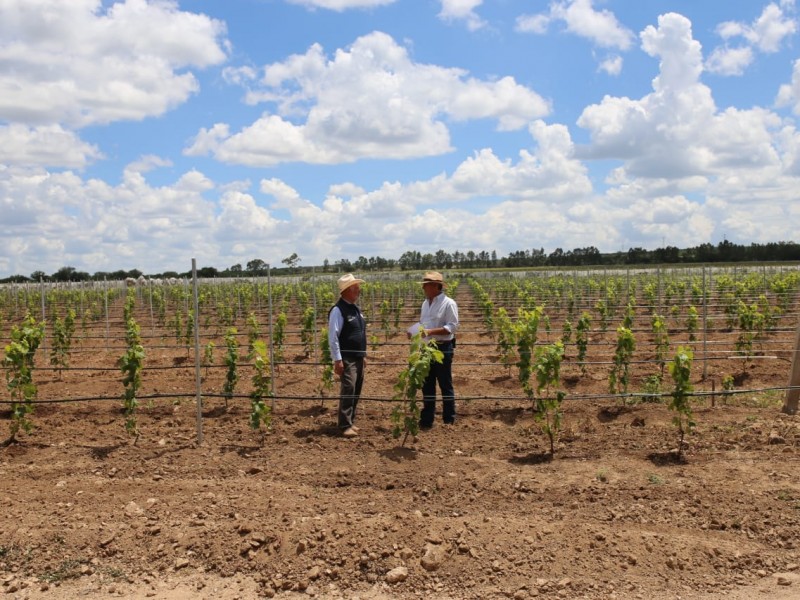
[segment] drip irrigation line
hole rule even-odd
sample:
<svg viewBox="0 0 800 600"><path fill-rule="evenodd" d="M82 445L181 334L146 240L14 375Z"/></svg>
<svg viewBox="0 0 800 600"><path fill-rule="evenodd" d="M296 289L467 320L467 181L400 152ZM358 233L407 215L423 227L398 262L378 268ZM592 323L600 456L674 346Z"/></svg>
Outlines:
<svg viewBox="0 0 800 600"><path fill-rule="evenodd" d="M565 395L564 401L572 400L577 401L613 399L648 398L668 398L673 396L670 392L651 392L642 391L619 394L583 394ZM800 389L800 386L778 386L738 390L694 391L683 395L693 397L728 396L796 390ZM38 399L30 403L34 405L65 404L95 401L122 401L121 396L95 396L89 397ZM474 396L458 395L454 400L463 402L482 401L501 401L530 402L538 398L545 399L555 399L551 396L537 396L533 399L526 396L502 396L484 395ZM264 396L264 399L323 402L327 400L338 402L338 396L323 397L318 395L283 395L277 394L273 396ZM184 398L193 399L196 392L156 394L136 396L140 403L148 400ZM230 396L218 393L204 393L200 395L204 399L226 399L230 400L243 399L251 400L251 395L237 394ZM362 395L359 400L382 403L392 403L404 401L391 397ZM11 400L0 400L0 405L19 404Z"/></svg>
<svg viewBox="0 0 800 600"><path fill-rule="evenodd" d="M732 332L712 332L704 339L703 334L696 335L694 340L688 340L686 334L669 333L667 338L671 345L696 345L733 346L743 332L736 331ZM122 337L95 345L75 347L75 343L69 350L70 356L96 352L121 352L129 348ZM756 346L793 345L795 329L779 332L787 335L780 337L777 333L768 337L754 338L751 343ZM556 332L549 334L540 334L536 345L548 345L560 340L567 347L577 345L573 338L565 342ZM146 351L186 351L186 346L177 344L148 344L146 339L142 344ZM498 348L500 343L491 338L485 341L465 341L459 338L458 347L481 348ZM368 348L397 348L408 347L409 342L405 339L386 341L368 342ZM618 343L614 332L608 332L608 337L604 339L587 340L586 346L613 347ZM646 347L657 344L646 335L633 336L637 346ZM276 348L298 349L307 347L301 342L284 342L279 346L273 343ZM221 337L213 339L215 350L223 348L224 344ZM200 347L202 351L208 344L201 341ZM260 337L267 344L271 344L268 338ZM596 332L589 332L590 337L596 337ZM239 346L246 348L246 343Z"/></svg>
<svg viewBox="0 0 800 600"><path fill-rule="evenodd" d="M129 348L123 343L118 345L87 347L69 350L68 356L73 357L101 352L121 352ZM673 338L670 342L670 347L683 346L689 346L698 347L703 345L712 346L729 346L733 343L729 340L677 340ZM793 340L787 338L783 339L753 340L753 346L791 346ZM458 348L497 348L498 344L494 342L470 342L458 341ZM400 342L381 342L377 344L378 350L369 350L369 355L380 353L380 348L387 348L408 347L408 342L402 341ZM145 352L160 351L172 351L185 350L185 347L164 345L160 346L144 345ZM613 348L617 342L613 340L587 342L587 348ZM650 341L637 340L637 349L647 349L656 345L656 342ZM558 339L554 338L550 340L540 340L536 342L535 347L548 346ZM301 343L285 343L281 346L285 349L300 348L305 346ZM738 350L714 350L718 353L738 353ZM568 342L564 348L572 348L576 346L575 342ZM192 360L191 353L188 360ZM216 346L223 350L222 346Z"/></svg>
<svg viewBox="0 0 800 600"><path fill-rule="evenodd" d="M732 350L730 356L695 356L695 361L719 361L790 360L772 355L754 355L747 357L740 355L734 355ZM88 371L111 372L120 372L120 367L76 367L58 368L57 367L37 367L36 371L49 372L83 372ZM454 364L454 368L463 367L500 367L504 369L513 369L515 364L507 366L501 363L488 361L476 362L467 362L459 361ZM186 370L195 368L194 362L188 362L182 365L152 366L145 365L142 370L145 374L150 371ZM606 361L593 361L585 360L581 362L568 358L561 364L568 365L600 366L617 364L612 360ZM317 368L321 366L329 366L321 362L284 362L274 362L274 366L287 366ZM656 360L634 360L628 361L627 365L657 365L666 364L671 361L666 358L662 361ZM408 365L407 361L396 362L371 360L369 364L373 366L390 366L403 367ZM229 368L224 365L214 364L216 365L201 365L201 370L220 370ZM244 368L253 367L254 363L243 362L236 365Z"/></svg>
<svg viewBox="0 0 800 600"><path fill-rule="evenodd" d="M733 351L716 351L726 355L722 356L715 355L695 356L695 361L725 361L788 360L792 359L773 355L761 355L757 354L746 356ZM65 367L43 366L35 369L44 372L83 372L87 371L114 372L120 372L120 367ZM504 369L512 369L516 364L504 365L493 356L494 360L471 362L459 361L453 365L456 369L461 366L500 367ZM194 368L195 363L189 360L184 364L160 366L148 366L146 362L142 372L152 371L183 370ZM593 366L612 365L617 364L612 360L603 361L597 360L586 360L579 362L577 358L565 357L563 365L578 365ZM293 362L289 361L275 361L274 366L312 367L329 366L325 363L316 361ZM372 359L369 364L375 366L407 366L407 361L376 361ZM667 358L663 360L632 360L627 362L628 365L665 364L671 361ZM203 370L215 370L228 369L226 365L219 364L207 365L200 364ZM253 367L254 363L250 362L241 362L236 365L244 368ZM371 359L376 353L372 352L367 356Z"/></svg>

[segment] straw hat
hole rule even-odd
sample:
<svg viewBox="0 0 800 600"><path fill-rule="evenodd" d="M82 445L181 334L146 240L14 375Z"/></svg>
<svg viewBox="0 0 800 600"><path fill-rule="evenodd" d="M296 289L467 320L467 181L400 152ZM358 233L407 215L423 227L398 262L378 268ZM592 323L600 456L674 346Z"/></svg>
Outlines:
<svg viewBox="0 0 800 600"><path fill-rule="evenodd" d="M349 273L339 278L337 282L340 294L353 285L365 283L365 281L361 279L356 278L351 274Z"/></svg>
<svg viewBox="0 0 800 600"><path fill-rule="evenodd" d="M444 287L446 284L441 273L433 271L430 271L425 273L423 280L419 283L423 284L428 283L436 283L440 284Z"/></svg>

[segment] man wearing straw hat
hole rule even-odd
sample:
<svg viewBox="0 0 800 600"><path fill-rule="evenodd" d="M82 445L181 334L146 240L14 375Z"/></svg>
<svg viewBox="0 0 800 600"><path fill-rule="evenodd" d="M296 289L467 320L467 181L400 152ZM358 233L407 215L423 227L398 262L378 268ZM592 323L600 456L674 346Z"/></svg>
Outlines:
<svg viewBox="0 0 800 600"><path fill-rule="evenodd" d="M452 364L455 346L455 334L459 324L457 303L445 294L443 289L446 285L441 272L426 272L421 283L426 298L421 307L420 322L425 339L433 339L444 355L442 363L433 362L422 388L423 402L419 426L426 430L433 426L435 413L436 386L438 382L442 394L443 420L444 424L454 424L456 415L455 406L455 394L452 379Z"/></svg>
<svg viewBox="0 0 800 600"><path fill-rule="evenodd" d="M340 297L329 313L328 340L335 373L341 381L338 415L338 426L344 437L351 438L358 436L358 427L354 424L357 406L363 383L367 347L366 322L356 303L360 294L360 286L365 280L355 278L351 273L338 278Z"/></svg>

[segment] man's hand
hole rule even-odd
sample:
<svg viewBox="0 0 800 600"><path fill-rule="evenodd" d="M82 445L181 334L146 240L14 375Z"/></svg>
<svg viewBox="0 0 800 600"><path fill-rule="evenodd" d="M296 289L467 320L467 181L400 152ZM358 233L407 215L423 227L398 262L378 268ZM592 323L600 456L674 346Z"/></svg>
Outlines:
<svg viewBox="0 0 800 600"><path fill-rule="evenodd" d="M337 376L341 377L344 371L344 367L343 362L342 360L338 360L334 362L334 372Z"/></svg>

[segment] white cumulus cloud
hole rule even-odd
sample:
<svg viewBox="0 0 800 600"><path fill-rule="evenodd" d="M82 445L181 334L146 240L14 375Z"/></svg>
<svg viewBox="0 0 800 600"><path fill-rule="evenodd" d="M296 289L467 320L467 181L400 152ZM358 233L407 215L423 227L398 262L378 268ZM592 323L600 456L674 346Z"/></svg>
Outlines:
<svg viewBox="0 0 800 600"><path fill-rule="evenodd" d="M438 16L444 21L449 22L464 22L471 32L486 26L486 23L474 10L483 3L483 0L441 0L441 10Z"/></svg>
<svg viewBox="0 0 800 600"><path fill-rule="evenodd" d="M600 70L610 75L615 76L619 75L621 73L623 64L623 60L621 56L616 55L607 58L602 61L599 66Z"/></svg>
<svg viewBox="0 0 800 600"><path fill-rule="evenodd" d="M722 46L714 49L706 61L705 67L708 71L722 75L742 75L745 71L752 63L754 59L754 54L750 47L743 47L731 48Z"/></svg>
<svg viewBox="0 0 800 600"><path fill-rule="evenodd" d="M800 115L800 60L796 60L793 65L791 82L780 86L776 100L776 103L778 107L790 106L794 114Z"/></svg>
<svg viewBox="0 0 800 600"><path fill-rule="evenodd" d="M794 3L785 1L780 4L769 3L751 24L735 21L725 21L717 26L716 33L727 43L714 49L706 63L706 67L709 71L723 75L742 75L754 60L754 50L764 53L773 53L778 52L786 39L797 32L798 24L795 18L789 17L786 13L794 10ZM737 45L731 48L726 44L731 40L737 40Z"/></svg>
<svg viewBox="0 0 800 600"><path fill-rule="evenodd" d="M262 79L253 81L247 96L249 103L265 103L275 108L275 113L267 111L257 121L231 135L228 124L219 123L200 131L186 150L187 155L211 154L224 162L260 166L296 161L325 164L350 162L363 158L404 158L435 155L450 151L450 137L446 119L457 121L493 118L500 130L519 129L550 111L549 104L534 91L505 76L497 80L479 80L458 69L412 62L406 50L385 33L374 32L356 40L349 49L339 49L329 60L317 43L305 53L265 66Z"/></svg>
<svg viewBox="0 0 800 600"><path fill-rule="evenodd" d="M721 23L717 29L717 33L725 40L736 37L742 37L750 44L763 52L770 53L777 52L785 38L797 32L797 20L787 17L782 7L772 2L764 8L761 15L751 24L731 21Z"/></svg>
<svg viewBox="0 0 800 600"><path fill-rule="evenodd" d="M393 3L397 0L287 0L289 3L304 6L310 9L324 9L339 12L355 9L368 9L388 5Z"/></svg>
<svg viewBox="0 0 800 600"><path fill-rule="evenodd" d="M126 0L105 8L100 0L37 0L4 0L0 7L0 118L33 126L59 123L72 128L123 120L137 120L161 114L182 103L198 89L197 79L186 68L202 68L225 61L225 27L220 21L179 10L177 3L165 1Z"/></svg>
<svg viewBox="0 0 800 600"><path fill-rule="evenodd" d="M599 11L594 8L592 0L564 0L551 3L547 12L531 15L522 15L517 18L517 31L543 34L551 23L562 22L570 33L589 40L596 46L606 48L616 48L620 50L626 50L631 47L635 39L633 32L620 23L616 17L611 11L604 9Z"/></svg>
<svg viewBox="0 0 800 600"><path fill-rule="evenodd" d="M29 127L21 123L13 123L7 126L0 126L0 162L9 165L37 165L80 169L104 156L96 146L82 141L74 132L66 130L58 124Z"/></svg>

